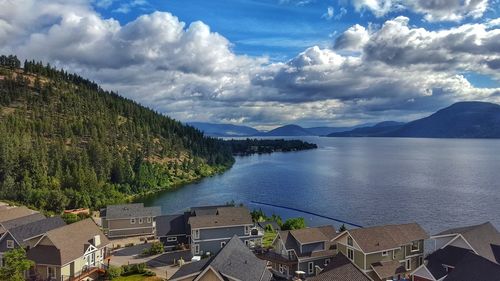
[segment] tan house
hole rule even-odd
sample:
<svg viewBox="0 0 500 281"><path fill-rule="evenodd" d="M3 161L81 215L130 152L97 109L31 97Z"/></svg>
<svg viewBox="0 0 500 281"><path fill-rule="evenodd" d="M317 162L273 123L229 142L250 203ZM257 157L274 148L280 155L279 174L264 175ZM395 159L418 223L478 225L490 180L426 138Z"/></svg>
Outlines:
<svg viewBox="0 0 500 281"><path fill-rule="evenodd" d="M111 205L101 211L102 227L109 238L114 238L134 236L147 236L156 234L156 217L161 215L161 207L144 207L143 203L135 203L131 204Z"/></svg>
<svg viewBox="0 0 500 281"><path fill-rule="evenodd" d="M75 223L51 230L45 233L36 244L33 248L29 249L27 253L29 259L35 262L35 266L30 272L30 277L40 280L55 280L59 281L76 280L93 280L97 279L99 272L105 264L108 253L108 247L109 241L92 219L87 219Z"/></svg>
<svg viewBox="0 0 500 281"><path fill-rule="evenodd" d="M338 251L341 252L359 268L365 273L375 280L385 280L389 279L396 280L402 279L408 276L410 272L417 268L423 263L424 253L424 240L430 236L416 223L392 225L379 226L347 230L341 233L331 241L336 242Z"/></svg>

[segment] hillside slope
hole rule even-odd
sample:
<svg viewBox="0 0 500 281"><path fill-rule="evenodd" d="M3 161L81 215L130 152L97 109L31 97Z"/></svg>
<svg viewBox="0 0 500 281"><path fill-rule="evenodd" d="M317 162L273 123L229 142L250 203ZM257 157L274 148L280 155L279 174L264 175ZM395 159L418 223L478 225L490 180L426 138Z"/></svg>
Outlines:
<svg viewBox="0 0 500 281"><path fill-rule="evenodd" d="M14 58L2 56L0 62L0 112L0 198L19 202L39 208L59 212L64 208L83 207L97 208L110 203L121 202L133 196L168 188L214 174L231 166L234 160L227 145L216 139L206 137L199 131L110 92L103 91L98 85L75 75L33 62L26 62L23 70Z"/></svg>
<svg viewBox="0 0 500 281"><path fill-rule="evenodd" d="M372 127L359 128L354 130L343 132L330 134L331 137L404 137L427 138L500 138L500 105L484 102L472 102L459 102L438 111L430 116L404 124L390 121L380 123Z"/></svg>
<svg viewBox="0 0 500 281"><path fill-rule="evenodd" d="M292 125L287 125L276 128L267 132L265 132L258 135L260 136L310 136L314 135L314 134L303 128L297 125L291 124Z"/></svg>
<svg viewBox="0 0 500 281"><path fill-rule="evenodd" d="M413 121L393 131L382 134L382 136L401 137L418 137L441 138L500 138L500 105L484 102L459 102L440 110L428 117Z"/></svg>

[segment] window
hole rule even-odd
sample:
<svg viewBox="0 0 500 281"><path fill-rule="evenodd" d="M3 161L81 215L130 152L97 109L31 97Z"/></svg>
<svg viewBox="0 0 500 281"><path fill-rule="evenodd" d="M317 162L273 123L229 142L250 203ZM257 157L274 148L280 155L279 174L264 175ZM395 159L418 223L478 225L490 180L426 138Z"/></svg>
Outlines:
<svg viewBox="0 0 500 281"><path fill-rule="evenodd" d="M222 242L221 243L221 248L223 248L226 244L226 242L224 241Z"/></svg>
<svg viewBox="0 0 500 281"><path fill-rule="evenodd" d="M199 254L199 244L194 244L193 246L194 254Z"/></svg>
<svg viewBox="0 0 500 281"><path fill-rule="evenodd" d="M177 237L167 237L167 242L176 242L177 241Z"/></svg>
<svg viewBox="0 0 500 281"><path fill-rule="evenodd" d="M397 259L396 258L397 249L394 249L393 252L393 260Z"/></svg>
<svg viewBox="0 0 500 281"><path fill-rule="evenodd" d="M424 257L420 256L418 258L418 266L419 266L423 264L423 258Z"/></svg>
<svg viewBox="0 0 500 281"><path fill-rule="evenodd" d="M139 218L139 224L143 224L143 218Z"/></svg>
<svg viewBox="0 0 500 281"><path fill-rule="evenodd" d="M382 254L382 256L388 256L388 251L383 251Z"/></svg>
<svg viewBox="0 0 500 281"><path fill-rule="evenodd" d="M12 249L14 248L14 240L7 240L7 248Z"/></svg>
<svg viewBox="0 0 500 281"><path fill-rule="evenodd" d="M151 223L152 222L152 218L150 217L147 218L147 223Z"/></svg>
<svg viewBox="0 0 500 281"><path fill-rule="evenodd" d="M245 240L245 245L248 246L249 246L249 240Z"/></svg>
<svg viewBox="0 0 500 281"><path fill-rule="evenodd" d="M135 218L131 218L130 220L130 224L135 224L136 223L136 219Z"/></svg>
<svg viewBox="0 0 500 281"><path fill-rule="evenodd" d="M284 272L283 265L281 264L279 264L279 272L282 273Z"/></svg>
<svg viewBox="0 0 500 281"><path fill-rule="evenodd" d="M411 250L412 252L419 251L419 241L413 241L411 246Z"/></svg>
<svg viewBox="0 0 500 281"><path fill-rule="evenodd" d="M352 237L349 236L347 239L347 243L349 246L353 246L353 241Z"/></svg>
<svg viewBox="0 0 500 281"><path fill-rule="evenodd" d="M405 265L406 270L411 270L411 259L407 259Z"/></svg>
<svg viewBox="0 0 500 281"><path fill-rule="evenodd" d="M325 259L324 264L325 267L329 265L330 261L330 259Z"/></svg>
<svg viewBox="0 0 500 281"><path fill-rule="evenodd" d="M347 248L347 256L350 260L354 261L354 253L353 249Z"/></svg>
<svg viewBox="0 0 500 281"><path fill-rule="evenodd" d="M192 231L193 240L194 239L199 239L200 237L200 233L199 229L196 229Z"/></svg>
<svg viewBox="0 0 500 281"><path fill-rule="evenodd" d="M47 267L47 275L49 278L53 278L52 279L56 277L56 275L55 268L53 267Z"/></svg>
<svg viewBox="0 0 500 281"><path fill-rule="evenodd" d="M313 274L314 270L314 264L313 262L309 262L308 265L308 272L309 274Z"/></svg>
<svg viewBox="0 0 500 281"><path fill-rule="evenodd" d="M250 226L245 226L244 232L246 236L247 235L250 234Z"/></svg>

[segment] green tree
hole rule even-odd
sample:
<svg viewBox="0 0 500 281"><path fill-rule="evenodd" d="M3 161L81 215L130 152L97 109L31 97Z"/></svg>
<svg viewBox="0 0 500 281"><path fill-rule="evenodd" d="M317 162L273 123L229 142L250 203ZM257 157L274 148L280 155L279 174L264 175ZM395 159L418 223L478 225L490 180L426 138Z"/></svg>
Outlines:
<svg viewBox="0 0 500 281"><path fill-rule="evenodd" d="M4 267L0 267L0 280L11 281L23 281L25 280L24 276L24 272L32 267L34 263L27 259L26 253L24 249L20 248L16 248L5 253L3 256Z"/></svg>
<svg viewBox="0 0 500 281"><path fill-rule="evenodd" d="M347 226L346 228L345 224L342 224L339 229L339 232L342 232L347 230Z"/></svg>
<svg viewBox="0 0 500 281"><path fill-rule="evenodd" d="M305 219L301 217L298 218L293 218L287 219L283 225L281 226L282 230L292 230L306 228Z"/></svg>

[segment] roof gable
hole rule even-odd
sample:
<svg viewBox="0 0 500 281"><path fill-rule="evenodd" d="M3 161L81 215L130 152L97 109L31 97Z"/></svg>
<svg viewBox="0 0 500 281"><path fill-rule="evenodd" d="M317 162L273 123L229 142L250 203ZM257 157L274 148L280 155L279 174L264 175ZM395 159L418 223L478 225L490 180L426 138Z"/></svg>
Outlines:
<svg viewBox="0 0 500 281"><path fill-rule="evenodd" d="M371 227L348 230L347 231L352 238L356 241L361 250L365 253L370 253L393 249L409 244L414 241L423 240L429 237L427 233L416 223L408 223L410 224L388 225Z"/></svg>

